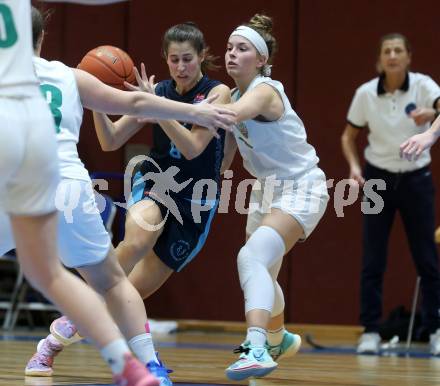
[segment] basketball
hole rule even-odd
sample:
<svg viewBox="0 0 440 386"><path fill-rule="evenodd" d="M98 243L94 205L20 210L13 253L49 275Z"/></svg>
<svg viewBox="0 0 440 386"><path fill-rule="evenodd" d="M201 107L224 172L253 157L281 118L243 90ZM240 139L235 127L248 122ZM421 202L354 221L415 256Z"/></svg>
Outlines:
<svg viewBox="0 0 440 386"><path fill-rule="evenodd" d="M127 53L121 49L113 46L105 45L107 46L100 46L88 52L79 63L78 68L83 70L95 76L104 83L110 86L123 90L125 89L124 84L124 80L132 84L135 80L135 75L133 69L133 61Z"/></svg>

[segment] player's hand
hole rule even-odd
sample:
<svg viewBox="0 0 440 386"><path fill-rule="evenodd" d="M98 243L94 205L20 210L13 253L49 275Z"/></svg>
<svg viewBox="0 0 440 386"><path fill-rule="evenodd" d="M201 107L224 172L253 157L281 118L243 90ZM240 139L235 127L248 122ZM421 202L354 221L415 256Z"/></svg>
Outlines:
<svg viewBox="0 0 440 386"><path fill-rule="evenodd" d="M350 185L355 186L355 185L359 185L359 187L363 187L365 183L365 180L362 174L361 168L357 166L354 166L350 168L350 173L349 177L350 181Z"/></svg>
<svg viewBox="0 0 440 386"><path fill-rule="evenodd" d="M424 150L428 149L436 142L436 138L430 131L426 131L426 132L419 134L413 136L404 142L400 146L400 157L410 161L414 160L414 161L418 159Z"/></svg>
<svg viewBox="0 0 440 386"><path fill-rule="evenodd" d="M409 115L414 121L418 126L424 125L424 124L432 121L435 117L435 110L432 108L419 108L421 107L414 109Z"/></svg>
<svg viewBox="0 0 440 386"><path fill-rule="evenodd" d="M141 75L135 66L133 68L138 85L138 86L133 85L127 82L123 82L126 88L132 91L140 91L147 92L154 95L155 91L154 92L155 86L154 82L155 78L155 75L147 76L144 63L141 63Z"/></svg>
<svg viewBox="0 0 440 386"><path fill-rule="evenodd" d="M196 105L194 105L197 110L195 117L194 123L209 129L216 138L220 137L217 131L219 128L223 129L227 131L232 131L233 127L236 123L236 118L237 114L233 111L219 105L215 105L211 104L218 98L218 93L209 97L202 102Z"/></svg>

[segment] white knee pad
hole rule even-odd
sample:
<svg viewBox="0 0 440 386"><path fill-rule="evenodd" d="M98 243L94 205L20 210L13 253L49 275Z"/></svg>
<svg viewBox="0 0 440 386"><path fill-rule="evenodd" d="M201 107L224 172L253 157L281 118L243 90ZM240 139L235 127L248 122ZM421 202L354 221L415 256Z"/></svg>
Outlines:
<svg viewBox="0 0 440 386"><path fill-rule="evenodd" d="M274 284L275 292L275 296L274 303L271 316L274 317L280 315L283 311L284 313L285 304L283 292L277 280L278 275L282 264L282 259L280 259L275 265L271 267L269 271L271 275Z"/></svg>
<svg viewBox="0 0 440 386"><path fill-rule="evenodd" d="M271 318L279 315L284 312L285 306L285 304L283 292L278 282L276 280L274 283L275 295L275 297L273 306L271 314Z"/></svg>
<svg viewBox="0 0 440 386"><path fill-rule="evenodd" d="M245 301L245 312L255 309L263 309L271 313L274 305L276 289L271 275L269 269L279 262L282 258L285 251L285 247L283 239L273 228L266 226L260 226L251 236L247 242L240 250L237 261L240 283L244 293Z"/></svg>

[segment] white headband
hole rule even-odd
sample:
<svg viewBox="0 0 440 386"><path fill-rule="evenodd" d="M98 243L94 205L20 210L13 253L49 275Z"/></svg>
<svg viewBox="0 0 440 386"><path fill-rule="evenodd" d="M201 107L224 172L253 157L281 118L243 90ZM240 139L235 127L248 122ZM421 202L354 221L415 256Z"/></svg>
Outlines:
<svg viewBox="0 0 440 386"><path fill-rule="evenodd" d="M255 30L247 26L239 26L232 32L230 36L241 36L245 38L251 42L259 53L261 55L266 57L266 60L269 59L269 53L267 45L265 41L261 35ZM265 76L271 76L271 65L265 64L262 69L262 74Z"/></svg>
<svg viewBox="0 0 440 386"><path fill-rule="evenodd" d="M265 56L268 60L269 56L269 53L267 45L265 41L261 35L255 30L247 26L239 26L232 32L230 36L238 35L243 37L249 40L255 47L259 53L259 54Z"/></svg>

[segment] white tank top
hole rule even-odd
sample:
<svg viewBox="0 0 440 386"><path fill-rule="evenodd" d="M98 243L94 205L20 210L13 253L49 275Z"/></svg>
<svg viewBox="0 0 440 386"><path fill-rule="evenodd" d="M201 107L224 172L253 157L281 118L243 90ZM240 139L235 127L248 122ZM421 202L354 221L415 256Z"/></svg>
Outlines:
<svg viewBox="0 0 440 386"><path fill-rule="evenodd" d="M39 95L38 84L32 65L33 48L32 43L31 13L30 0L0 0L0 96L22 97Z"/></svg>
<svg viewBox="0 0 440 386"><path fill-rule="evenodd" d="M80 98L75 77L72 69L60 62L56 61L48 61L38 57L34 57L34 64L37 75L40 81L40 88L49 106L55 121L56 134L58 145L58 152L61 177L89 181L89 175L78 155L77 147L83 115L83 109Z"/></svg>
<svg viewBox="0 0 440 386"><path fill-rule="evenodd" d="M268 77L258 76L251 82L247 90L251 90L262 83L267 83L278 92L282 99L284 107L284 114L276 121L268 122L253 120L247 120L234 127L234 134L247 171L259 179L274 175L280 178L293 177L298 176L313 168L319 161L314 148L308 143L304 126L301 120L292 108L281 83ZM238 90L234 90L232 94L232 100L237 101L240 96Z"/></svg>

